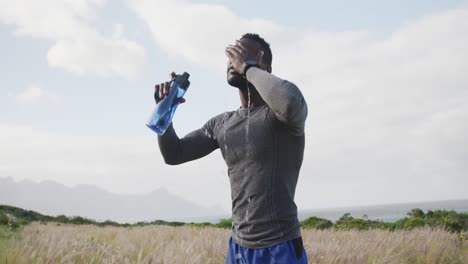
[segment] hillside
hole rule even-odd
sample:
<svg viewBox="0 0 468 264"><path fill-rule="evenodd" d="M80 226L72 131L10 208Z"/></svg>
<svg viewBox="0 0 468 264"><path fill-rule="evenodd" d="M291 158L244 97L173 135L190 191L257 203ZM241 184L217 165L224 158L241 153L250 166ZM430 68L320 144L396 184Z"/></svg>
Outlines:
<svg viewBox="0 0 468 264"><path fill-rule="evenodd" d="M126 195L111 193L92 185L78 185L74 187L70 187L51 181L43 181L39 183L30 181L15 181L10 178L0 178L0 204L6 204L40 212L49 215L57 215L80 216L103 221L109 219L118 222L135 222L156 219L162 219L170 221L187 221L187 216L194 218L212 217L226 214L220 208L205 208L172 193L163 188L158 189L146 194L138 195Z"/></svg>

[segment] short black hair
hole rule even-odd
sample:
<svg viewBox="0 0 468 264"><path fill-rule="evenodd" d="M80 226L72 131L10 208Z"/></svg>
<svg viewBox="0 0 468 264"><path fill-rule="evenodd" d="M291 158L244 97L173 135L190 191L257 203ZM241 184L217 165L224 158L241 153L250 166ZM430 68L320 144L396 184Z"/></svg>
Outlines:
<svg viewBox="0 0 468 264"><path fill-rule="evenodd" d="M263 61L266 63L270 66L272 65L272 53L270 48L270 44L257 34L253 33L247 33L243 35L241 39L243 38L245 39L249 39L255 41L261 45L264 52Z"/></svg>

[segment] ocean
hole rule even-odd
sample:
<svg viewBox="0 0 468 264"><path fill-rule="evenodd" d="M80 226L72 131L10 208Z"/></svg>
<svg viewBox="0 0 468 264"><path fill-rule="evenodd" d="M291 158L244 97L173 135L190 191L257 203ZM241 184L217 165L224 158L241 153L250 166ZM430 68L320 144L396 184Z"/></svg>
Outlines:
<svg viewBox="0 0 468 264"><path fill-rule="evenodd" d="M299 211L299 219L302 220L312 216L323 218L333 221L333 222L340 218L344 213L350 213L352 217L361 218L366 215L367 219L376 220L381 220L385 222L393 222L399 219L406 217L408 212L414 208L422 209L425 213L429 210L453 210L459 212L468 212L468 199L463 200L455 200L437 201L427 202L405 203L397 204L375 205L365 206L347 207L323 209L312 209Z"/></svg>
<svg viewBox="0 0 468 264"><path fill-rule="evenodd" d="M355 206L335 208L299 210L298 217L300 221L312 216L328 219L334 222L344 214L349 213L356 218L363 218L364 215L367 215L367 219L376 220L381 220L385 222L393 222L399 219L406 217L408 212L414 208L422 209L425 213L429 210L453 210L457 212L468 212L468 199L464 199L462 200L452 200L440 201L422 202L408 203L390 204L361 206ZM230 218L232 215L225 215L198 217L194 218L192 217L172 219L164 219L171 221L194 222L201 222L218 223L220 219Z"/></svg>

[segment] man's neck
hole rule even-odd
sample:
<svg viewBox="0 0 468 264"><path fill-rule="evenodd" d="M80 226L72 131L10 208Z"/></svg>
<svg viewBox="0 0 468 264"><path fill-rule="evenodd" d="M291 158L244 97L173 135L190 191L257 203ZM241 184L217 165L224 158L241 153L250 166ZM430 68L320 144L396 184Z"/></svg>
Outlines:
<svg viewBox="0 0 468 264"><path fill-rule="evenodd" d="M247 87L244 88L239 90L240 99L242 108L245 109L260 106L266 104L257 91L251 84L248 89ZM250 102L250 107L249 105Z"/></svg>

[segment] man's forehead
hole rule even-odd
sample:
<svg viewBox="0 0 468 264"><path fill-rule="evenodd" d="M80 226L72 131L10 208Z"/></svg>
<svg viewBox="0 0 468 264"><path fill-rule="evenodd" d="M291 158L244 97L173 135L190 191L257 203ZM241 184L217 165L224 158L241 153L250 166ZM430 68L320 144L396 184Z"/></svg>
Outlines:
<svg viewBox="0 0 468 264"><path fill-rule="evenodd" d="M262 49L262 46L256 41L251 39L245 38L241 38L239 41L244 45L249 48L258 49Z"/></svg>

